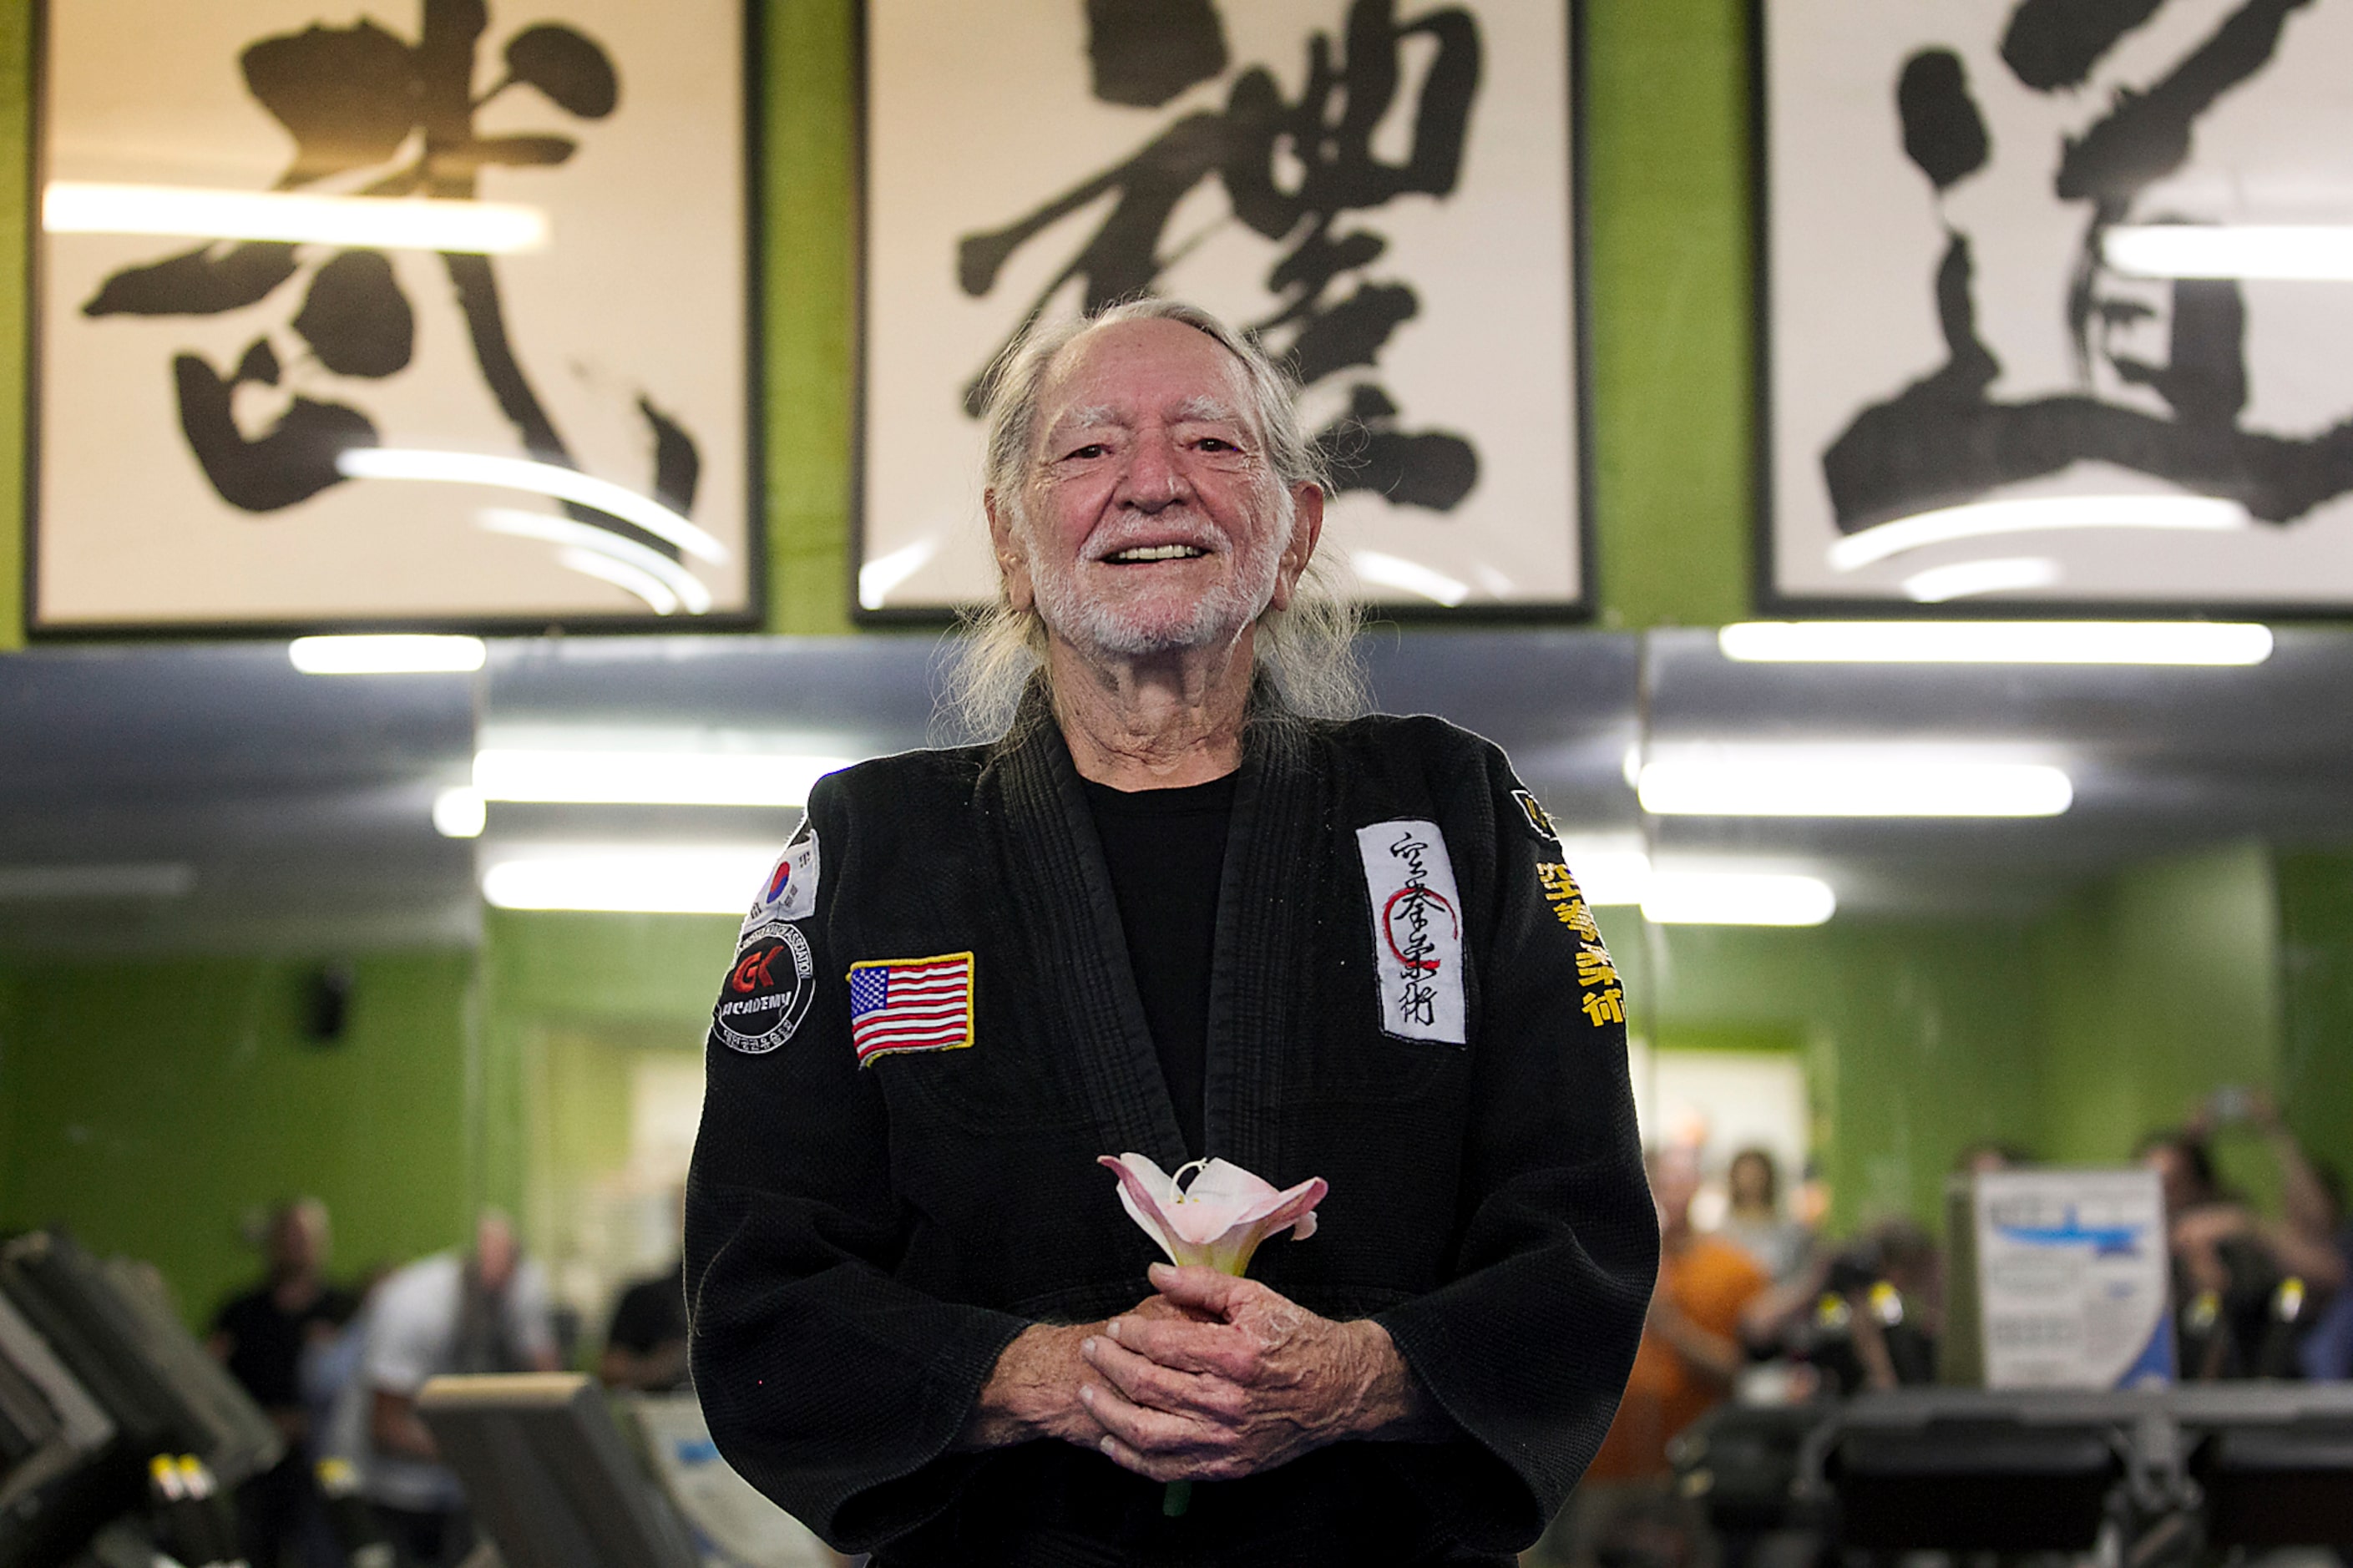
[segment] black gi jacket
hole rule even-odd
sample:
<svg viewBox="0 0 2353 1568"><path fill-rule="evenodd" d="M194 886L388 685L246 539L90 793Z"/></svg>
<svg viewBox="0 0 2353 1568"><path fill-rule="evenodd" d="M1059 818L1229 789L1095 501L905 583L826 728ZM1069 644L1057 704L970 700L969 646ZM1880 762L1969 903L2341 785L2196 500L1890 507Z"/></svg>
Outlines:
<svg viewBox="0 0 2353 1568"><path fill-rule="evenodd" d="M1614 977L1542 816L1493 745L1432 718L1254 721L1237 788L1214 951L1206 1106L1207 1150L1282 1186L1320 1174L1331 1183L1313 1238L1266 1243L1250 1276L1327 1317L1376 1317L1460 1435L1449 1442L1338 1444L1251 1479L1198 1485L1182 1519L1160 1518L1160 1488L1074 1446L1041 1441L982 1454L950 1449L1000 1351L1032 1321L1088 1322L1136 1305L1157 1251L1124 1213L1098 1154L1141 1151L1173 1171L1187 1156L1135 992L1099 846L1065 743L1034 694L1013 742L871 761L818 783L797 845L816 835L818 889L786 951L756 910L723 995L765 994L714 1026L686 1214L694 1381L716 1443L737 1470L834 1543L891 1563L1489 1562L1534 1540L1596 1450L1624 1386L1657 1268L1657 1226L1641 1164ZM1364 826L1415 821L1439 826L1459 889L1463 1044L1387 1032ZM971 953L970 1046L855 1059L850 964Z"/></svg>

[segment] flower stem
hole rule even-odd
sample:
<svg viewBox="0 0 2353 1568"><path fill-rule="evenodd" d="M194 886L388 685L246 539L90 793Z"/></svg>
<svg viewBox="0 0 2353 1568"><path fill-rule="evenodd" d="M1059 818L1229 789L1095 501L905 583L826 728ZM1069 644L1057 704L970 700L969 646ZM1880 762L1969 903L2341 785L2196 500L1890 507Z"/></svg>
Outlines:
<svg viewBox="0 0 2353 1568"><path fill-rule="evenodd" d="M1176 1480L1166 1485L1161 1510L1165 1517L1175 1518L1184 1515L1189 1504L1193 1484L1188 1480Z"/></svg>

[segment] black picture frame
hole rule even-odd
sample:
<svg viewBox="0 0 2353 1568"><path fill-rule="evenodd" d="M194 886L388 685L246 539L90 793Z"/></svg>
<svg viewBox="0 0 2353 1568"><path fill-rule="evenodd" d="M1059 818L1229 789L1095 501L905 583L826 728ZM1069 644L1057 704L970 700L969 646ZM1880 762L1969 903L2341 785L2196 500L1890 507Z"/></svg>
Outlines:
<svg viewBox="0 0 2353 1568"><path fill-rule="evenodd" d="M1778 266L1785 237L1800 232L1823 254L1844 249L1851 264L1840 282L1846 319L1835 324L1860 339L1874 338L1888 290L1917 301L1919 317L1931 333L1937 324L1937 255L1869 249L1874 230L1863 223L1800 225L1786 208L1810 184L1777 176L1777 91L1791 114L1839 116L1835 132L1810 129L1809 144L1829 140L1859 151L1825 179L1846 192L1883 186L1882 165L1901 162L1930 204L1966 188L1975 168L1931 189L1926 166L1905 159L1895 70L1883 71L1884 91L1857 94L1849 80L1797 79L1795 66L1777 71L1774 18L1785 14L1852 54L1859 51L1852 17L1866 9L1865 0L1747 0L1752 258L1753 600L1759 614L1781 617L2011 619L2342 619L2353 606L2353 572L2344 573L2341 589L2299 597L2311 577L2290 563L2236 565L2217 554L2201 536L2225 529L2115 530L2114 537L2139 536L2129 574L2143 580L2104 580L2094 570L2061 559L2055 582L1922 601L1877 583L1868 592L1825 589L1805 562L1807 552L1840 540L1827 508L1805 509L1788 504L1794 478L1820 458L1820 446L1800 449L1801 432L1819 437L1835 430L1810 424L1786 406L1796 342L1816 343L1825 336L1823 311L1793 311L1782 294L1780 275L1799 269ZM2010 10L2010 0L1939 0L1901 9L1902 25L1917 28L1916 46L1898 64L1940 48L1958 58L1961 81L1974 94L1990 84L2017 93L2049 92L2081 105L2084 121L2095 123L2113 103L2097 58L2078 85L2044 89L2000 80L2001 15L1988 32L1987 14ZM1949 491L1923 499L1921 511L2009 498L2100 497L2100 474L2118 468L2084 464L1977 492ZM1906 386L1937 374L1934 353L1919 353L1904 370L1840 386L1863 407L1894 402ZM2232 145L2242 175L2247 148L2292 144L2300 138L2293 121L2304 110L2292 106L2263 116L2278 123L2267 132L2250 132L2246 96L2235 103ZM2214 487L2170 486L2150 476L2126 473L2119 489L2126 495L2231 501ZM2284 310L2283 288L2315 287L2253 279L2238 285L2258 307ZM2295 524L2272 529L2259 520L2229 537L2263 550L2290 536ZM2334 308L2329 313L2330 342L2353 343L2353 315ZM1988 138L1998 152L2017 140L1996 105ZM2311 44L2289 36L2271 45L2264 69ZM1889 222L1921 226L1920 212L1889 203ZM2125 401L2100 392L2094 370L2078 394L2084 401ZM2265 367L2252 362L2251 337L2241 347L2241 369L2253 375ZM2019 534L2050 555L2052 530ZM2326 521L2353 527L2353 506L2334 503L2343 515ZM1968 297L1973 313L1987 310L1985 296L1974 288ZM2167 58L2145 37L2141 59ZM2173 221L2186 215L2158 211L2147 222ZM2336 420L2353 416L2353 395L2348 395ZM2199 539L2195 557L2179 549L2181 540ZM2235 79L2236 88L2260 80L2260 72ZM2353 464L2353 425L2348 425L2348 458ZM2011 301L1997 295L1991 310L2009 309ZM2284 341L2274 321L2270 342ZM2165 565L2176 555L2183 557L2178 571ZM1879 7L1881 16L1897 16L1897 9ZM1800 526L1808 542L1792 545ZM1922 559L1921 568L1951 563ZM2147 581L2163 575L2178 586ZM2254 580L2268 573L2274 587ZM2353 223L2353 205L2341 216ZM1948 222L1947 236L1963 231ZM2094 302L2094 321L2106 320ZM1995 228L1998 240L2011 231Z"/></svg>
<svg viewBox="0 0 2353 1568"><path fill-rule="evenodd" d="M1558 624L1591 621L1598 613L1591 299L1584 0L1561 0L1565 47L1565 250L1569 274L1565 298L1567 331L1562 358L1569 384L1564 427L1572 449L1567 482L1576 592L1559 596L1498 601L1474 600L1450 606L1420 601L1367 597L1366 611L1376 620L1476 624ZM857 190L856 321L851 429L851 544L845 594L854 623L873 627L934 628L952 624L993 594L993 581L956 603L869 604L860 591L860 573L888 542L875 527L871 449L877 390L874 335L878 301L875 282L874 72L873 11L880 0L855 0L856 120L854 139ZM976 458L966 475L971 497L965 526L980 531ZM1334 28L1346 7L1335 0L1315 16ZM1306 0L1295 0L1300 11L1312 9Z"/></svg>
<svg viewBox="0 0 2353 1568"><path fill-rule="evenodd" d="M741 94L726 151L737 163L734 178L710 185L707 195L725 193L741 244L726 248L741 269L741 287L720 297L733 300L734 322L726 335L741 353L740 371L724 378L732 393L737 461L702 467L702 485L718 477L736 485L740 533L727 543L741 563L734 601L699 614L665 614L585 607L303 612L238 615L60 615L44 591L45 568L57 548L43 502L45 432L58 417L45 397L50 334L43 319L54 281L43 221L43 200L55 136L51 49L57 8L51 0L34 0L29 39L32 98L27 149L26 386L23 492L25 553L21 603L27 639L41 642L245 639L337 633L437 632L489 636L560 633L603 634L757 631L767 623L769 590L764 386L765 38L760 0L731 0L723 8L733 58L723 73ZM493 38L554 20L536 14L492 16ZM159 253L191 243L159 237L150 242ZM628 60L619 66L627 107ZM229 58L221 68L234 74L237 61Z"/></svg>

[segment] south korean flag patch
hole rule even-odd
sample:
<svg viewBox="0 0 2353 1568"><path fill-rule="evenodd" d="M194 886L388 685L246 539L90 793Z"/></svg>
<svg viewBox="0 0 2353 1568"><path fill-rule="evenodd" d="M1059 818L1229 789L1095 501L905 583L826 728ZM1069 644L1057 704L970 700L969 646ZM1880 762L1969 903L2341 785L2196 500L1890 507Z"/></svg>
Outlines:
<svg viewBox="0 0 2353 1568"><path fill-rule="evenodd" d="M748 938L755 928L807 918L814 914L819 873L819 845L813 826L806 818L764 879L743 929L743 937Z"/></svg>

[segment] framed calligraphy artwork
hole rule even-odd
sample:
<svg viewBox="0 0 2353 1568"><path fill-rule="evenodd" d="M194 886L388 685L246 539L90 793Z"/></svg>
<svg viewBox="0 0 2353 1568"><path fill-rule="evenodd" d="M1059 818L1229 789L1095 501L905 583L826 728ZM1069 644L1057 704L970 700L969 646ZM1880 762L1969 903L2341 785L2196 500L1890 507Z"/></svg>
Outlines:
<svg viewBox="0 0 2353 1568"><path fill-rule="evenodd" d="M757 624L763 574L756 479L747 12L739 0L391 0L364 11L315 0L126 0L45 7L39 37L28 625L48 636L417 626L491 630Z"/></svg>
<svg viewBox="0 0 2353 1568"><path fill-rule="evenodd" d="M856 607L866 619L931 616L992 597L996 582L980 508L978 393L985 372L1028 325L1148 293L1190 300L1247 330L1304 385L1303 411L1337 485L1323 542L1348 590L1400 611L1582 614L1588 605L1573 5L1492 0L1013 0L981 7L868 0L863 9L864 249Z"/></svg>
<svg viewBox="0 0 2353 1568"><path fill-rule="evenodd" d="M1768 604L1787 611L1935 606L1946 613L2341 614L2353 598L2353 106L2341 79L2353 52L2353 11L2305 0L1757 0L1760 580Z"/></svg>

